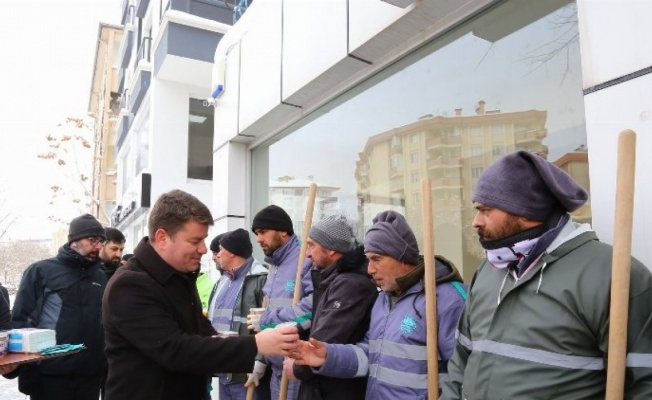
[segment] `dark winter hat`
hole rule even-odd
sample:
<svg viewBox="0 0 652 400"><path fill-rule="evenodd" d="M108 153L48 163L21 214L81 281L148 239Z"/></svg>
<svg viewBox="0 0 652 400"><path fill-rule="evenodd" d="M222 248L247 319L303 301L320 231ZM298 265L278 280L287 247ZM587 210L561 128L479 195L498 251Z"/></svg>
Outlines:
<svg viewBox="0 0 652 400"><path fill-rule="evenodd" d="M209 249L213 252L219 252L220 250L220 243L219 243L221 239L226 233L227 232L223 233L222 233L214 237L210 244Z"/></svg>
<svg viewBox="0 0 652 400"><path fill-rule="evenodd" d="M127 261L133 257L134 257L134 254L130 253L129 253L122 255L122 261Z"/></svg>
<svg viewBox="0 0 652 400"><path fill-rule="evenodd" d="M417 265L419 261L419 250L416 238L406 221L404 216L392 210L380 212L373 220L373 225L367 232L365 236L364 245L365 252L370 252L388 255L400 261L413 265Z"/></svg>
<svg viewBox="0 0 652 400"><path fill-rule="evenodd" d="M249 237L249 233L244 229L240 228L235 230L225 233L219 242L220 246L233 254L246 259L252 256L253 247Z"/></svg>
<svg viewBox="0 0 652 400"><path fill-rule="evenodd" d="M535 221L545 221L556 210L560 209L571 212L582 206L588 200L588 194L572 177L558 167L535 154L524 151L518 151L501 158L486 169L481 175L477 183L473 200L487 206L496 208L517 216L522 216Z"/></svg>
<svg viewBox="0 0 652 400"><path fill-rule="evenodd" d="M329 216L317 222L311 229L309 233L309 237L326 249L333 250L340 253L345 253L353 249L355 243L355 239L352 228L345 217L341 216Z"/></svg>
<svg viewBox="0 0 652 400"><path fill-rule="evenodd" d="M292 222L290 216L281 208L275 205L270 205L258 212L254 218L251 229L254 231L258 229L267 229L286 232L290 235L294 234Z"/></svg>
<svg viewBox="0 0 652 400"><path fill-rule="evenodd" d="M75 218L71 221L69 229L68 242L69 243L88 237L101 237L106 239L105 229L95 217L90 214L84 214Z"/></svg>

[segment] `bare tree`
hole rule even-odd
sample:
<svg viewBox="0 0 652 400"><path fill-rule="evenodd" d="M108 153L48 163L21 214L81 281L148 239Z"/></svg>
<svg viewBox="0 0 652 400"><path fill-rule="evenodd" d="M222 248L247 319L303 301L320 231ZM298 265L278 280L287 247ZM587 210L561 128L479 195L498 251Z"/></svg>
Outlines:
<svg viewBox="0 0 652 400"><path fill-rule="evenodd" d="M40 241L28 240L17 240L19 241L5 242L0 245L0 259L2 263L2 267L0 270L0 281L11 290L17 288L23 273L28 266L37 261L48 258L53 256L50 249Z"/></svg>
<svg viewBox="0 0 652 400"><path fill-rule="evenodd" d="M4 195L4 190L0 190L0 241L3 238L11 226L16 222L17 218L8 208L6 202L6 198Z"/></svg>
<svg viewBox="0 0 652 400"><path fill-rule="evenodd" d="M60 215L59 210L65 210L77 214L88 212L94 201L92 194L92 164L94 151L93 132L92 126L82 118L68 117L64 123L59 124L55 130L46 136L47 149L36 157L54 164L53 173L53 182L50 187L51 193L50 205L56 210L58 215L52 215L48 218L52 221L67 224L69 215Z"/></svg>

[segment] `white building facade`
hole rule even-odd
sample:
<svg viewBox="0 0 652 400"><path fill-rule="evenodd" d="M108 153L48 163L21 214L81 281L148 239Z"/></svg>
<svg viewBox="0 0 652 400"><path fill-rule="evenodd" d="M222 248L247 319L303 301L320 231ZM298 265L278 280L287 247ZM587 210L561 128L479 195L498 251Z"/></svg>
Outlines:
<svg viewBox="0 0 652 400"><path fill-rule="evenodd" d="M338 198L358 199L342 205L344 213L366 226L370 210L401 207L417 232L422 196L415 183L427 176L436 183L433 193L435 231L446 233L445 245L435 250L452 260L469 278L481 257L470 223L473 211L467 190L484 168L511 150L525 149L537 151L555 163L580 149L588 152L591 221L601 240L612 243L617 135L623 128L638 131L633 255L652 267L652 249L646 245L652 219L652 185L644 174L652 170L652 159L643 157L645 149L651 149L652 104L647 95L652 87L652 43L643 39L652 35L652 26L642 17L652 13L651 1L486 0L451 1L433 0L396 1L366 0L256 0L216 48L211 88L223 84L224 91L216 100L213 169L221 177L213 182L212 200L217 232L249 226L254 214L270 203L269 182L280 176L310 176L339 188ZM392 130L414 129L423 118L449 117L450 126L391 136ZM543 128L499 118L531 111L545 117L545 135L535 134ZM476 125L472 116L496 115L495 122ZM382 133L388 140L365 149L368 139ZM364 160L373 159L376 166L371 169ZM386 158L386 166L379 168L376 164Z"/></svg>
<svg viewBox="0 0 652 400"><path fill-rule="evenodd" d="M214 111L202 105L202 100L210 94L212 62L216 46L233 21L233 12L220 0L125 0L122 4L122 21L124 32L120 48L120 68L118 77L121 102L116 131L116 161L118 168L116 208L111 216L111 225L121 230L127 238L126 251L131 252L141 238L147 234L147 219L150 207L161 194L172 189L181 189L193 194L210 207L213 201L212 192L213 171L212 160Z"/></svg>

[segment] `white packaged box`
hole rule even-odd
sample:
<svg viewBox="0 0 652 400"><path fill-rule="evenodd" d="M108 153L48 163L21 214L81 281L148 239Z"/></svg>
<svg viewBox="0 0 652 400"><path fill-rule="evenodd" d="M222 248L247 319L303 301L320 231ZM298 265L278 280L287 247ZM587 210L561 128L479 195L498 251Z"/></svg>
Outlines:
<svg viewBox="0 0 652 400"><path fill-rule="evenodd" d="M56 334L54 330L48 329L24 328L22 329L16 329L9 331L8 351L18 353L38 353L47 348L56 345Z"/></svg>

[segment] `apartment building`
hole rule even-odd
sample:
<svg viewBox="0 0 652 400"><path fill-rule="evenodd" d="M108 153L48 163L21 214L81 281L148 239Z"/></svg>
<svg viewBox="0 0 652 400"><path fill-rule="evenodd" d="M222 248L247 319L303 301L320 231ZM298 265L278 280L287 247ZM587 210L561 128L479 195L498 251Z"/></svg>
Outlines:
<svg viewBox="0 0 652 400"><path fill-rule="evenodd" d="M115 129L117 118L120 95L117 90L118 86L118 52L122 37L123 31L122 27L101 23L98 29L97 44L94 62L88 110L89 114L94 120L94 139L92 167L93 176L91 194L92 198L91 207L91 212L103 224L108 225L116 202L116 194L117 172L115 161Z"/></svg>
<svg viewBox="0 0 652 400"><path fill-rule="evenodd" d="M117 167L116 204L110 216L110 224L124 232L127 239L126 249L133 249L140 239L147 234L147 217L151 206L159 195L172 189L181 189L191 193L208 205L213 204L213 153L214 109L202 106L202 100L208 97L211 91L211 73L214 53L218 43L233 22L233 10L224 1L208 0L124 0L121 6L123 34L118 50L117 92L120 96L115 130L114 155Z"/></svg>
<svg viewBox="0 0 652 400"><path fill-rule="evenodd" d="M575 218L590 220L599 237L608 243L612 240L615 196L616 142L620 129L639 130L633 254L652 266L652 250L644 244L649 228L644 216L652 214L652 188L643 174L652 169L652 159L642 157L642 149L650 148L650 106L644 95L652 87L652 44L642 39L652 34L652 27L639 16L652 13L652 3L635 1L607 2L556 0L547 1L479 0L456 2L433 0L329 0L308 2L297 0L257 0L222 39L216 50L212 84L224 84L215 108L214 167L224 180L215 184L213 202L218 231L248 226L255 212L270 202L270 181L279 176L314 176L314 180L338 187L338 197L359 199L342 207L364 227L379 208L397 208L407 215L413 227L420 230L418 180L431 177L433 205L447 211L434 218L437 251L453 260L468 278L474 270L472 244L478 240L463 211L469 207L474 180L484 167L500 155L526 145L576 175L591 193L590 206ZM473 112L484 107L483 115Z"/></svg>

